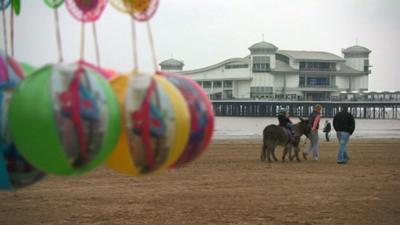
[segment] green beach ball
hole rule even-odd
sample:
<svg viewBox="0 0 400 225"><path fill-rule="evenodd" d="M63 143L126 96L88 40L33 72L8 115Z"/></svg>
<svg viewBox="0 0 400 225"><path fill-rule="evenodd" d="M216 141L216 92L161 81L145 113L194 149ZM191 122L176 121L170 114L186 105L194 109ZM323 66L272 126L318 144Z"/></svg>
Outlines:
<svg viewBox="0 0 400 225"><path fill-rule="evenodd" d="M9 118L11 133L17 147L25 158L36 167L43 171L54 174L63 175L81 174L94 168L105 160L111 152L118 138L120 127L119 109L117 100L107 81L98 72L79 63L67 66L57 65L47 65L35 71L22 82L16 90L11 100Z"/></svg>
<svg viewBox="0 0 400 225"><path fill-rule="evenodd" d="M20 65L22 69L26 76L27 76L34 72L35 71L35 67L30 64L22 62L21 61Z"/></svg>

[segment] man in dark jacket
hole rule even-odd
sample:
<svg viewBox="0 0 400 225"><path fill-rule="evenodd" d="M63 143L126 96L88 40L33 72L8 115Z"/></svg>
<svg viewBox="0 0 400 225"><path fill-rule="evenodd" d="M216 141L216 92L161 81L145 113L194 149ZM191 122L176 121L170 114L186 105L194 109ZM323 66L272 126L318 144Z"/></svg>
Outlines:
<svg viewBox="0 0 400 225"><path fill-rule="evenodd" d="M336 131L339 142L339 149L337 159L337 163L340 164L346 164L349 159L347 152L347 144L351 135L352 135L355 129L355 121L353 116L348 112L347 111L347 106L342 106L341 108L341 112L337 113L334 117L333 121L333 125L335 130Z"/></svg>

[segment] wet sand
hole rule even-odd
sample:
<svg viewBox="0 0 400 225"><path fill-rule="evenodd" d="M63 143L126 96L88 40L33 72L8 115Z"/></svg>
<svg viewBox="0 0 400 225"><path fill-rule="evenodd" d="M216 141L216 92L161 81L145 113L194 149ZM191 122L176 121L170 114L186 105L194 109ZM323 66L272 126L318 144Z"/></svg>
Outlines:
<svg viewBox="0 0 400 225"><path fill-rule="evenodd" d="M168 224L196 225L205 224L290 224L319 225L323 224L398 225L400 220L400 139L353 139L349 145L349 154L352 160L346 165L337 165L335 161L337 150L337 140L327 143L321 140L319 161L261 163L260 158L261 139L233 139L229 140L215 140L201 158L184 168L143 177L127 177L113 172L103 167L81 177L50 177L44 181L26 189L18 191L16 195L12 193L0 192L0 225L58 224L62 225L81 224L143 224L147 225ZM279 148L276 155L281 155L283 149Z"/></svg>

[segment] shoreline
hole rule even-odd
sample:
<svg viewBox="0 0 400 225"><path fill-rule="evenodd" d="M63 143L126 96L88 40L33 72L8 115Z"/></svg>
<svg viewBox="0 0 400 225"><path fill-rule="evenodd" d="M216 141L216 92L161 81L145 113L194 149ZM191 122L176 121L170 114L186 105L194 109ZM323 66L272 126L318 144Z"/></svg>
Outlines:
<svg viewBox="0 0 400 225"><path fill-rule="evenodd" d="M252 140L257 139L262 139L262 135L224 135L216 134L218 135L213 135L212 140L228 140L241 139L239 140L250 139ZM354 135L350 136L350 140L356 139L367 140L365 139L370 139L383 140L381 139L388 140L395 139L400 140L400 137L394 134L387 135L387 134L380 136L368 136ZM337 140L336 135L336 134L331 133L330 138L332 140ZM321 140L325 140L325 134L321 133L319 135L319 139ZM304 135L301 139L303 140L305 139Z"/></svg>

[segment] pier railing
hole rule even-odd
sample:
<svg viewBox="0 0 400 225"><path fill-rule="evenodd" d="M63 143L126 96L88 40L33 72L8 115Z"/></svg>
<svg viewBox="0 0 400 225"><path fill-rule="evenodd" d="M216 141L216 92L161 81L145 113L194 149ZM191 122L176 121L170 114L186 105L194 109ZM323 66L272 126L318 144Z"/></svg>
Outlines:
<svg viewBox="0 0 400 225"><path fill-rule="evenodd" d="M288 109L291 116L308 117L316 104L320 104L323 107L322 112L322 117L333 117L336 113L340 111L341 107L347 107L349 112L351 112L355 118L374 119L400 119L400 101L281 101L275 100L271 101L259 100L213 100L212 102L216 116L261 117L275 117L281 108L285 108Z"/></svg>

